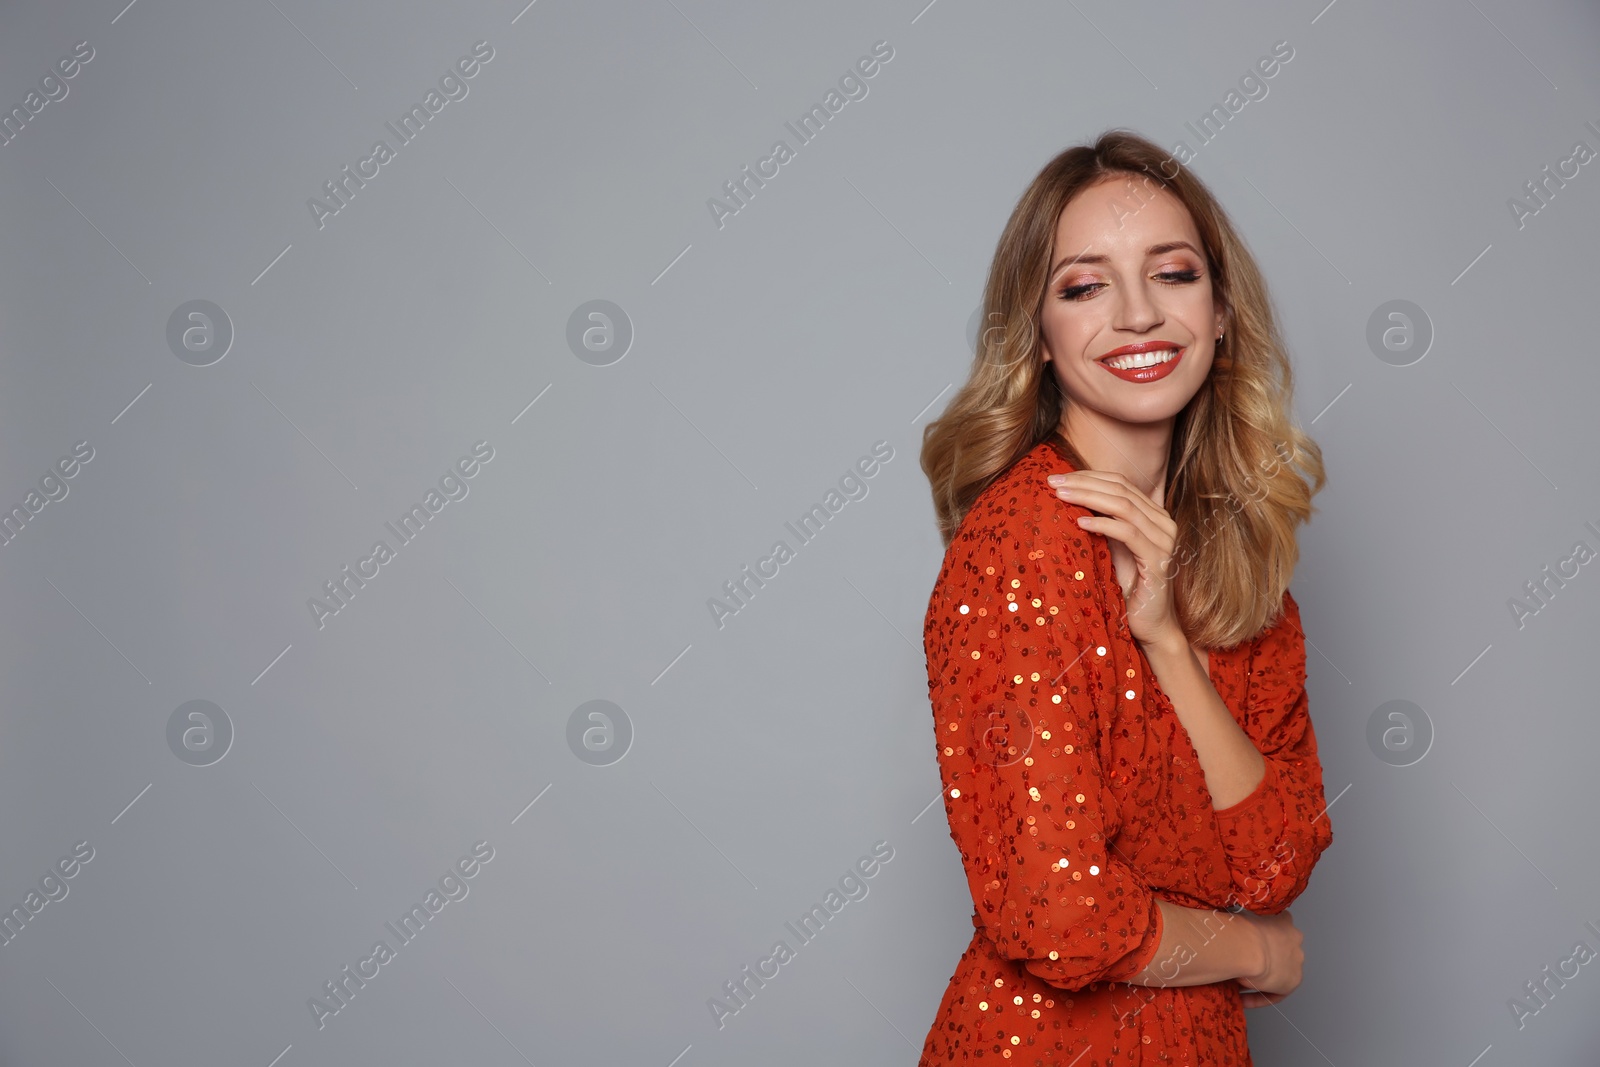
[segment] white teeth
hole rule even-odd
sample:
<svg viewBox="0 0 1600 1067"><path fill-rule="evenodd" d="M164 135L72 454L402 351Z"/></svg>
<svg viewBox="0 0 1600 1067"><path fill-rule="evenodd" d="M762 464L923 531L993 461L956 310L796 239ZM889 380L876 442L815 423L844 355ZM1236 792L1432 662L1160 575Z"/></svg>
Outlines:
<svg viewBox="0 0 1600 1067"><path fill-rule="evenodd" d="M1166 349L1154 351L1127 355L1105 360L1106 365L1116 369L1132 369L1151 366L1169 361L1177 355L1177 349Z"/></svg>

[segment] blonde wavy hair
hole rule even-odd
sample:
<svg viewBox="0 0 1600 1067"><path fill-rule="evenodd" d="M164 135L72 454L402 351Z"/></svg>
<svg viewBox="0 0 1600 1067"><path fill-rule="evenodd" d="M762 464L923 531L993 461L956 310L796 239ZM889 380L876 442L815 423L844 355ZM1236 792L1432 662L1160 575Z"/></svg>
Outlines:
<svg viewBox="0 0 1600 1067"><path fill-rule="evenodd" d="M1320 449L1291 419L1292 371L1260 268L1215 198L1197 177L1153 143L1127 130L1108 130L1091 145L1072 146L1049 161L1022 195L999 238L985 288L981 329L969 378L940 417L924 427L920 464L931 486L941 536L947 549L972 503L1005 469L1058 431L1067 400L1040 352L1039 320L1059 216L1077 193L1105 179L1128 176L1171 193L1186 207L1199 232L1216 296L1224 310L1224 333L1206 381L1176 418L1163 502L1179 528L1172 563L1176 610L1185 635L1199 648L1230 648L1275 622L1298 558L1296 528L1313 514L1312 497L1326 481ZM1087 468L1068 441L1067 451L1077 469Z"/></svg>

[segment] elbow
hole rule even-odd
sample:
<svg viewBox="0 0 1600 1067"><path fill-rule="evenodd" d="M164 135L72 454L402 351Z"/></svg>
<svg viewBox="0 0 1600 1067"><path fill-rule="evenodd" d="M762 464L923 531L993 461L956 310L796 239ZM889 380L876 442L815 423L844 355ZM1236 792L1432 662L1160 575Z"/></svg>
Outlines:
<svg viewBox="0 0 1600 1067"><path fill-rule="evenodd" d="M1033 931L1025 934L1016 930L1001 930L989 925L985 931L997 956L1009 962L1019 963L1031 973L1050 984L1066 990L1077 991L1095 980L1096 961L1067 955L1062 948L1067 939L1047 931Z"/></svg>
<svg viewBox="0 0 1600 1067"><path fill-rule="evenodd" d="M1055 988L1068 992L1079 992L1095 982L1109 980L1103 976L1104 969L1092 967L1086 970L1076 970L1065 968L1059 962L1046 959L1028 959L1023 962L1023 967L1031 974Z"/></svg>
<svg viewBox="0 0 1600 1067"><path fill-rule="evenodd" d="M1233 881L1239 900L1247 910L1259 914L1277 914L1289 907L1307 888L1312 871L1321 854L1331 842L1331 832L1325 828L1312 830L1296 839L1286 839L1275 854L1251 869L1233 871Z"/></svg>
<svg viewBox="0 0 1600 1067"><path fill-rule="evenodd" d="M1150 946L1140 945L1121 956L1097 952L1068 957L1058 954L1056 959L1045 957L1019 957L1025 970L1050 985L1068 992L1078 992L1095 983L1127 981L1145 970L1159 945L1158 940Z"/></svg>
<svg viewBox="0 0 1600 1067"><path fill-rule="evenodd" d="M1129 916L1114 925L1126 934L1114 933L1113 924L1091 913L1078 917L1078 921L1064 926L1036 925L1030 929L985 927L985 931L998 956L1020 964L1031 974L1054 987L1074 993L1098 982L1127 981L1143 972L1158 952L1162 933L1162 918L1155 899L1152 895L1143 922Z"/></svg>
<svg viewBox="0 0 1600 1067"><path fill-rule="evenodd" d="M1258 915L1273 915L1284 911L1298 898L1307 886L1309 879L1305 877L1297 877L1291 872L1285 871L1272 878L1260 878L1248 877L1236 880L1235 885L1245 909Z"/></svg>

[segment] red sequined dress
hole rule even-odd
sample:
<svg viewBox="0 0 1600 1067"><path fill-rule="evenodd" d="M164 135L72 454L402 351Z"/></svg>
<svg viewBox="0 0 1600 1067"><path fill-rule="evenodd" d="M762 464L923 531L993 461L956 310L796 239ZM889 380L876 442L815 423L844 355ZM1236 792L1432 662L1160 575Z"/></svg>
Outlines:
<svg viewBox="0 0 1600 1067"><path fill-rule="evenodd" d="M1223 701L1265 757L1266 775L1251 795L1216 811L1197 754L1124 619L1126 608L1106 538L1076 525L1089 509L1060 500L1044 479L1074 469L1054 435L1013 464L978 497L948 549L926 613L924 643L945 810L974 903L973 936L955 969L926 1040L918 1067L977 1061L1045 1067L1248 1067L1251 1063L1240 987L1233 981L1163 988L1126 982L1154 960L1163 932L1157 897L1180 905L1280 913L1301 893L1332 835L1305 688L1305 647L1297 603L1286 591L1281 616L1252 640L1210 652L1210 678Z"/></svg>

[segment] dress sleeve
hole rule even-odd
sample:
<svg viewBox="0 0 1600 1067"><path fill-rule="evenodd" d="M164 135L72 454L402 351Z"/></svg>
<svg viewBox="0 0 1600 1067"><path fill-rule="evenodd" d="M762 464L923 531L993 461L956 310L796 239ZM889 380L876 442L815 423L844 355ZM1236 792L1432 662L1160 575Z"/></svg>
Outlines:
<svg viewBox="0 0 1600 1067"><path fill-rule="evenodd" d="M1280 619L1256 637L1250 654L1245 702L1246 730L1263 754L1266 774L1251 795L1213 813L1220 830L1230 872L1240 903L1251 912L1274 915L1288 907L1306 888L1313 867L1333 837L1324 795L1322 771L1305 688L1305 641L1297 603L1286 590Z"/></svg>
<svg viewBox="0 0 1600 1067"><path fill-rule="evenodd" d="M1163 921L1153 893L1125 863L1115 847L1121 823L1099 756L1101 709L1106 706L1109 640L1106 611L1098 596L1088 536L1073 519L1089 511L1063 503L1048 509L1012 498L1008 519L955 539L928 612L925 637L938 756L951 835L958 846L975 907L974 922L1004 959L1019 960L1034 975L1059 988L1078 991L1093 981L1123 981L1143 971L1159 950Z"/></svg>

